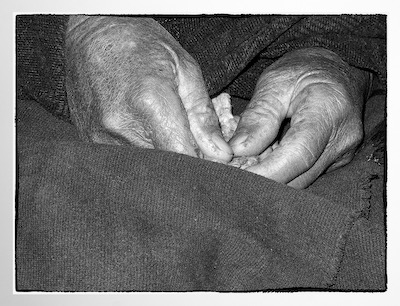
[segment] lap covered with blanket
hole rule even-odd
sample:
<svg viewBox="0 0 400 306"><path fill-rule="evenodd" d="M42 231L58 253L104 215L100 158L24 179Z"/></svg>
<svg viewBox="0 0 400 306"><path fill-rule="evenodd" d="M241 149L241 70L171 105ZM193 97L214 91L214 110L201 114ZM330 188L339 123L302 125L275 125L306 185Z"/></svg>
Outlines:
<svg viewBox="0 0 400 306"><path fill-rule="evenodd" d="M18 169L16 213L16 289L42 291L238 291L307 289L386 291L385 167L386 51L386 21L384 16L259 16L235 17L154 17L200 65L208 92L212 98L225 91L231 95L234 115L239 115L247 105L259 76L264 69L288 51L309 47L322 47L333 51L353 67L374 73L373 87L364 108L364 140L351 163L335 171L324 174L306 189L298 190L235 167L168 151L136 147L89 143L82 141L70 119L65 86L65 33L68 16L17 16L16 30L17 40L17 145Z"/></svg>

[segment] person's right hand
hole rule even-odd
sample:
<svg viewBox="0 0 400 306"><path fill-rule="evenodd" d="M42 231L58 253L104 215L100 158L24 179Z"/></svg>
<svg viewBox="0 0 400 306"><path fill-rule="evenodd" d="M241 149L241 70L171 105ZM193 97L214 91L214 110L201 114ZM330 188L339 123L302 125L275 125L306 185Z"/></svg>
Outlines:
<svg viewBox="0 0 400 306"><path fill-rule="evenodd" d="M70 16L66 38L67 92L72 120L77 127L82 139L99 143L120 144L126 143L146 148L154 148L186 154L192 156L227 162L231 160L233 153L231 148L222 137L218 121L206 89L199 65L163 27L152 19L142 18L97 16Z"/></svg>

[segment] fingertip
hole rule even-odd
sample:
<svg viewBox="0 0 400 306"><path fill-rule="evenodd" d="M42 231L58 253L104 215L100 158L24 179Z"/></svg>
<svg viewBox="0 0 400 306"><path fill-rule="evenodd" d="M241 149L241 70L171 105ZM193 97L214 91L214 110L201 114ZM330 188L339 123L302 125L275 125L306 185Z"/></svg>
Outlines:
<svg viewBox="0 0 400 306"><path fill-rule="evenodd" d="M225 142L225 141L222 136L216 133L213 133L211 139L214 144L215 148L215 150L211 157L215 158L224 162L228 162L232 159L233 155L233 151L229 144Z"/></svg>

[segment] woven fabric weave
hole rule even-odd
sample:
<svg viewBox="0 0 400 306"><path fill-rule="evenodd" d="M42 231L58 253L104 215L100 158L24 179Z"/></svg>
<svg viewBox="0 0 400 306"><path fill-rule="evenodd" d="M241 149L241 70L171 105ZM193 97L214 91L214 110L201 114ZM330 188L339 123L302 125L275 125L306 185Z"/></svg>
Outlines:
<svg viewBox="0 0 400 306"><path fill-rule="evenodd" d="M380 15L295 16L266 15L262 16L206 17L154 17L158 22L169 31L198 62L202 70L209 93L212 97L223 91L249 101L257 80L263 69L286 52L306 47L324 47L337 53L351 65L374 72L380 79L384 88L386 81L386 16ZM29 98L35 100L56 116L68 121L69 117L65 88L65 33L68 16L62 15L23 15L16 18L16 28L17 97L23 99Z"/></svg>
<svg viewBox="0 0 400 306"><path fill-rule="evenodd" d="M381 15L295 16L273 16L155 17L200 64L211 97L225 90L233 95L235 111L240 112L250 97L256 81L263 68L288 51L304 47L319 46L331 49L352 65L372 72L376 75L374 90L365 107L365 140L354 160L348 166L322 176L306 190L296 190L245 171L224 165L169 152L131 147L90 144L81 141L74 126L70 124L65 90L64 33L68 16L17 16L16 24L17 72L17 146L18 168L16 215L16 289L22 291L251 291L319 289L386 291L386 248L384 187L385 158L386 17Z"/></svg>

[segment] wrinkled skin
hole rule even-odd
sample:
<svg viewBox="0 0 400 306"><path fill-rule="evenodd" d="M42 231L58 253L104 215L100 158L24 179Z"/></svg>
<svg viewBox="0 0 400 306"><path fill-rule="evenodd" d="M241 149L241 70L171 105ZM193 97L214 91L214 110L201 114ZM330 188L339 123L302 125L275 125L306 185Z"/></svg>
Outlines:
<svg viewBox="0 0 400 306"><path fill-rule="evenodd" d="M81 138L87 141L110 144L129 144L147 148L154 148L176 152L196 157L202 157L227 163L232 157L232 150L222 137L217 118L206 89L200 68L195 61L163 27L153 20L145 18L131 18L90 16L70 16L66 38L67 92L72 118L79 131Z"/></svg>
<svg viewBox="0 0 400 306"><path fill-rule="evenodd" d="M266 69L259 78L254 94L246 110L242 113L237 129L229 142L236 156L264 155L260 163L245 169L296 188L306 188L323 172L333 170L350 162L363 137L362 113L363 103L369 88L369 74L351 67L332 52L321 48L309 48L288 53ZM290 127L280 141L272 146L273 152L263 153L276 139L281 124L285 118L290 118Z"/></svg>
<svg viewBox="0 0 400 306"><path fill-rule="evenodd" d="M152 19L138 18L71 16L66 37L67 91L72 118L79 131L81 138L87 141L110 144L129 144L147 148L156 148L227 163L234 157L260 155L260 163L245 169L263 176L297 188L308 187L322 172L342 166L350 161L363 136L361 116L364 95L367 90L368 74L351 67L330 51L316 48L300 50L288 53L265 70L260 77L253 96L247 108L241 115L237 130L228 145L223 139L216 115L207 92L199 65L164 28ZM282 122L286 118L291 118L291 126L281 141L273 145Z"/></svg>

